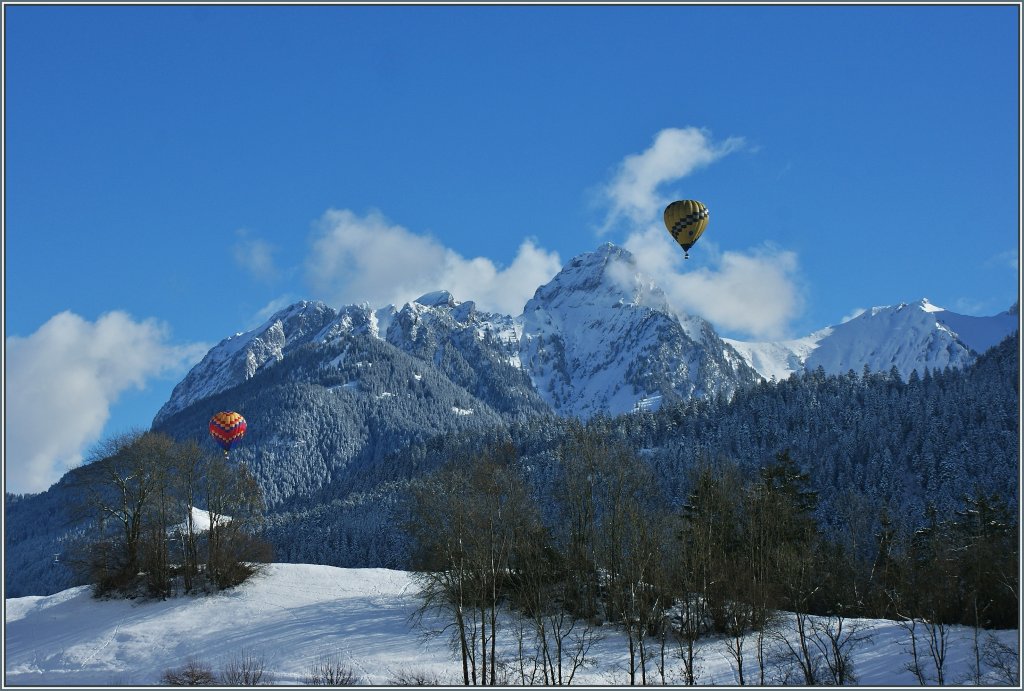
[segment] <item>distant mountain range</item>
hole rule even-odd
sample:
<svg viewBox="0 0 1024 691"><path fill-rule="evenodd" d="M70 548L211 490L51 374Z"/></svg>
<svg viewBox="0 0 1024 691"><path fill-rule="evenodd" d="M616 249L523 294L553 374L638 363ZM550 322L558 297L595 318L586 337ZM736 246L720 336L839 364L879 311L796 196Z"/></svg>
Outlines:
<svg viewBox="0 0 1024 691"><path fill-rule="evenodd" d="M773 342L745 342L726 339L763 377L782 379L795 372L822 367L827 374L840 374L852 369L859 374L866 365L873 371L889 371L894 366L905 379L914 369L920 374L927 368L963 367L975 361L978 356L1018 329L1019 315L1016 302L1009 310L993 316L979 317L958 314L933 305L925 298L916 302L884 307L875 307L846 322L819 330L804 338Z"/></svg>
<svg viewBox="0 0 1024 691"><path fill-rule="evenodd" d="M967 366L980 354L1019 328L1018 307L990 317L965 316L933 305L926 300L886 307L875 307L846 322L824 328L800 339L770 342L749 342L721 338L707 320L675 311L654 281L640 272L632 255L609 243L571 260L551 281L539 288L518 316L487 313L441 289L400 307L347 306L337 310L318 302L299 302L277 313L259 328L221 340L180 382L153 422L158 426L189 406L240 384L302 349L329 345L348 337L365 335L393 347L440 371L440 375L501 413L549 410L559 415L587 418L599 413L614 415L641 409L655 409L666 401L731 394L761 378L783 379L796 372L822 367L827 374L897 369L904 378L914 370Z"/></svg>

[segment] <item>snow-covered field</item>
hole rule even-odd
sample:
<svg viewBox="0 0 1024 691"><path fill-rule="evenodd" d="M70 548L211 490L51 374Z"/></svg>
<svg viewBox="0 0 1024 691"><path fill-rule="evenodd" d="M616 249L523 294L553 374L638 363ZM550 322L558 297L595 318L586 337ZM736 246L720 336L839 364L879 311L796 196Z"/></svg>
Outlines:
<svg viewBox="0 0 1024 691"><path fill-rule="evenodd" d="M182 667L190 658L207 663L215 672L244 653L261 658L276 684L301 684L315 663L329 657L352 669L357 684L395 684L397 679L416 675L445 684L460 684L460 665L451 655L445 636L426 637L409 619L418 605L416 586L407 572L378 569L345 569L317 565L273 564L260 576L234 590L207 597L187 597L166 601L94 600L85 586L48 596L7 599L5 613L5 685L90 686L159 684L163 670ZM893 622L857 620L872 637L855 648L853 662L859 685L916 685L916 678L904 668L909 659L906 632ZM582 672L574 683L628 685L626 645L621 635L610 629L590 653L598 663ZM701 685L735 685L736 678L722 639L705 639L700 642ZM946 661L946 684L967 682L973 655L971 629L955 628ZM1018 649L1017 630L995 632L1002 643ZM753 641L748 642L747 674L756 673ZM513 640L508 634L501 645L508 659L514 654ZM668 682L681 683L679 661L675 660Z"/></svg>

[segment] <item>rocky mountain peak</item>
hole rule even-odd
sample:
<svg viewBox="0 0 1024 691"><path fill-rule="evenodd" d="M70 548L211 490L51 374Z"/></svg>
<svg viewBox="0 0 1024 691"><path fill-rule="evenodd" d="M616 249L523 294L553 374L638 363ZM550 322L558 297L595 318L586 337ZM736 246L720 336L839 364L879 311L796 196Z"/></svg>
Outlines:
<svg viewBox="0 0 1024 691"><path fill-rule="evenodd" d="M644 305L660 311L670 311L664 292L640 272L634 256L628 250L606 242L592 252L581 254L571 260L550 282L538 288L531 303L564 303L568 300L581 301L589 305L611 307L627 305Z"/></svg>
<svg viewBox="0 0 1024 691"><path fill-rule="evenodd" d="M520 359L544 400L558 413L585 418L600 412L616 414L642 408L656 408L664 400L733 392L742 384L751 382L758 376L736 354L709 330L699 329L697 341L687 333L695 330L690 320L685 327L658 286L640 272L631 252L607 243L596 250L573 258L548 284L540 287L524 309Z"/></svg>

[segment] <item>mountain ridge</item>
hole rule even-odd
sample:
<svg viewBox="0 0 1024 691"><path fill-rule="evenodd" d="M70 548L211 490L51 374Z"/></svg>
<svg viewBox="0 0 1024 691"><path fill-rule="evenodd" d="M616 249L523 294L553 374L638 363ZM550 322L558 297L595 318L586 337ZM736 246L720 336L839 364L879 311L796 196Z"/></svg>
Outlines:
<svg viewBox="0 0 1024 691"><path fill-rule="evenodd" d="M573 258L550 281L538 287L518 317L481 311L473 300L460 301L445 289L430 292L398 308L392 304L375 310L366 304L332 308L319 301L300 301L279 311L258 328L223 339L181 380L153 420L157 426L188 406L246 381L303 346L324 345L345 335L366 334L442 369L454 383L497 404L497 409L512 414L520 401L535 413L547 408L560 415L583 418L655 408L668 400L733 394L739 388L763 379L780 379L820 366L828 373L896 368L904 378L915 370L965 366L1020 326L1017 305L990 318L962 315L934 305L926 299L866 310L856 317L796 339L756 342L721 337L710 323L700 317L676 311L655 281L641 272L629 250L607 243ZM498 389L511 381L512 397Z"/></svg>
<svg viewBox="0 0 1024 691"><path fill-rule="evenodd" d="M822 328L803 338L768 342L749 342L727 339L766 379L783 379L795 373L820 367L828 374L842 374L852 369L859 373L865 366L874 371L888 371L894 366L905 379L914 370L920 375L926 369L941 369L947 366L962 368L974 362L977 357L1019 329L1019 316L1016 305L996 315L980 317L959 314L934 305L926 297L910 303L873 307L842 323Z"/></svg>

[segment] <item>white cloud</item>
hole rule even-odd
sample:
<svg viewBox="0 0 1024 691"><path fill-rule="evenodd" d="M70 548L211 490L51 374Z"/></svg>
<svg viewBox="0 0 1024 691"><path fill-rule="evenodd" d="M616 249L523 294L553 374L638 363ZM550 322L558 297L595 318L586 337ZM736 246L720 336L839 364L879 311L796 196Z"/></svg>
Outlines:
<svg viewBox="0 0 1024 691"><path fill-rule="evenodd" d="M58 313L28 337L6 337L5 418L6 441L5 458L7 489L16 492L35 492L45 490L65 472L81 462L83 451L98 440L109 417L110 407L124 391L132 387L142 389L150 377L174 372L198 359L207 348L200 344L185 346L169 344L167 326L154 320L135 321L127 313L115 311L101 316L96 322L90 322L71 312Z"/></svg>
<svg viewBox="0 0 1024 691"><path fill-rule="evenodd" d="M502 269L489 259L481 257L467 259L430 236L416 234L389 221L376 211L361 217L348 210L328 210L316 225L311 251L306 261L306 278L317 297L335 306L366 302L374 306L389 304L401 305L431 291L447 289L459 300L474 300L481 309L517 315L539 285L553 277L562 267L557 253L548 252L529 239L523 240L511 265Z"/></svg>
<svg viewBox="0 0 1024 691"><path fill-rule="evenodd" d="M275 250L273 246L261 239L254 237L248 229L240 229L235 232L236 240L232 248L232 252L236 263L260 280L269 281L275 279L278 273L273 256Z"/></svg>
<svg viewBox="0 0 1024 691"><path fill-rule="evenodd" d="M702 241L706 253L711 256L710 264L689 270L689 260L684 260L676 245L660 226L650 226L645 230L632 233L623 245L636 257L639 269L653 278L665 292L672 306L684 313L702 316L720 329L761 340L772 340L784 338L792 321L802 312L804 301L797 281L798 263L796 253L768 246L739 251L718 252L713 244Z"/></svg>
<svg viewBox="0 0 1024 691"><path fill-rule="evenodd" d="M705 130L691 127L662 129L655 137L651 146L641 153L627 156L621 163L613 180L604 190L611 206L602 233L621 220L636 224L647 223L660 215L664 207L674 196L670 192L658 191L666 184L684 177L700 167L705 166L742 147L745 141L737 136L716 145Z"/></svg>
<svg viewBox="0 0 1024 691"><path fill-rule="evenodd" d="M860 316L866 312L866 308L860 308L858 307L842 318L840 323L846 323Z"/></svg>

